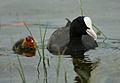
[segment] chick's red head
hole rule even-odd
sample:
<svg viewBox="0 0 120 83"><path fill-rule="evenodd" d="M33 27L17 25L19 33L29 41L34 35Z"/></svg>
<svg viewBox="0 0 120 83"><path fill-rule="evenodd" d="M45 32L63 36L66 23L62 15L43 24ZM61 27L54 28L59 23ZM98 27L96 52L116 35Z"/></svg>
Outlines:
<svg viewBox="0 0 120 83"><path fill-rule="evenodd" d="M26 37L26 42L33 44L34 42L34 41L33 37L29 36Z"/></svg>
<svg viewBox="0 0 120 83"><path fill-rule="evenodd" d="M23 46L32 48L36 48L36 44L34 38L32 36L28 36L24 39Z"/></svg>

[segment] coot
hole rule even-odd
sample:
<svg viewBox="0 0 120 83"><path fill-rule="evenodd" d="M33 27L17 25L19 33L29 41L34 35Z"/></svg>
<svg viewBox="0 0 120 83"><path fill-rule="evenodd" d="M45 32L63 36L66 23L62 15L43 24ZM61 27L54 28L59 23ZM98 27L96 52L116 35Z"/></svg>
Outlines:
<svg viewBox="0 0 120 83"><path fill-rule="evenodd" d="M69 23L70 24L66 26L58 29L52 34L49 40L47 45L47 49L48 49L50 53L55 54L71 55L73 56L78 55L84 55L85 52L91 49L96 49L94 48L98 47L97 42L96 43L97 36L95 32L92 28L92 23L90 17L80 16L79 16L70 23L70 21L68 21Z"/></svg>

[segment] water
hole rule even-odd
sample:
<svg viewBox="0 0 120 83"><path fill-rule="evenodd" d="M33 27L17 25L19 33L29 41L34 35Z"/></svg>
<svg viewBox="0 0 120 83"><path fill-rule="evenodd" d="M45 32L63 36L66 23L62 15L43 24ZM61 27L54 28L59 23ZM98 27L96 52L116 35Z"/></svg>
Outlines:
<svg viewBox="0 0 120 83"><path fill-rule="evenodd" d="M103 39L97 39L99 46L96 50L92 50L84 54L88 56L87 60L91 62L87 62L85 60L83 64L79 58L74 58L66 57L62 56L60 59L60 65L59 63L58 65L59 60L58 56L54 56L51 54L45 49L45 54L47 59L48 58L49 59L50 67L49 66L46 59L47 77L48 83L56 83L57 78L59 83L63 83L67 82L70 83L74 83L77 81L80 83L80 81L84 83L97 83L119 83L120 81L120 63L119 65L120 59L120 30L119 26L120 18L120 10L119 12L120 6L120 1L118 0L102 0L98 1L94 0L90 1L84 0L83 5L84 9L84 13L86 16L90 16L95 24L99 27L108 38L111 38L102 43ZM46 36L46 40L45 43L47 43L47 41L50 36L55 29L56 28L63 26L67 23L65 19L66 17L72 20L73 19L79 15L80 15L80 11L79 0L78 1L72 0L51 0L53 1L47 0L14 0L0 0L0 23L3 24L11 24L17 22L25 22L33 24L42 24L42 30L44 31L45 27L47 26L48 28ZM22 82L19 74L16 68L17 67L19 67L17 59L16 54L14 54L12 50L11 50L14 43L16 41L30 34L24 26L2 26L0 29L0 83L20 83ZM38 74L37 69L36 71L39 58L38 53L37 53L35 57L31 58L20 56L20 59L22 63L24 72L25 72L26 82L29 83L35 83L37 79ZM32 32L34 35L39 45L41 45L40 41L38 25L30 25L29 27ZM37 83L43 83L44 79L44 70L42 62L39 69L40 71L40 78ZM56 71L60 71L59 72L59 74L58 78L57 77ZM59 65L59 70L57 70L58 66ZM92 70L90 69L93 68Z"/></svg>

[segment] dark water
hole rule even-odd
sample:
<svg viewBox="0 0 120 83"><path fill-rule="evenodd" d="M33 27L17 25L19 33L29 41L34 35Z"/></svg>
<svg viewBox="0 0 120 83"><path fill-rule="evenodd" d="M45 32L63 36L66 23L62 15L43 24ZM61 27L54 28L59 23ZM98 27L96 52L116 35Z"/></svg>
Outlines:
<svg viewBox="0 0 120 83"><path fill-rule="evenodd" d="M86 58L82 60L79 58L71 58L68 56L61 56L61 58L58 57L51 54L45 49L45 56L46 54L45 62L45 66L47 70L47 79L48 83L57 83L57 79L59 83L120 83L120 32L119 24L120 20L120 10L119 12L120 6L120 1L118 0L98 0L100 1L92 0L92 1L88 0L90 1L85 1L83 2L84 12L86 16L90 16L95 24L99 27L108 38L104 43L102 38L97 40L99 47L86 53L85 52ZM34 24L42 24L42 31L43 33L46 26L48 27L46 36L46 40L45 43L47 43L48 38L49 38L53 31L57 28L66 24L66 20L65 19L66 17L71 19L71 20L80 15L79 2L79 0L60 0L62 1L56 0L49 1L47 0L10 0L12 1L6 0L0 0L0 23L3 24L11 24L16 22L20 22L22 21ZM3 26L1 27L0 28L0 83L22 83L20 76L16 68L17 67L18 68L19 66L18 61L16 56L11 49L15 41L19 40L20 39L30 34L24 26ZM35 83L38 77L37 66L39 59L39 57L38 52L35 57L31 58L20 56L20 58L23 68L25 74L26 80L27 83ZM31 25L29 27L39 45L41 45L40 41L38 25ZM38 81L38 83L43 83L45 78L45 73L44 69L45 70L43 62L41 62L41 64L39 68L40 72L40 77ZM49 59L49 63L48 65L48 61Z"/></svg>

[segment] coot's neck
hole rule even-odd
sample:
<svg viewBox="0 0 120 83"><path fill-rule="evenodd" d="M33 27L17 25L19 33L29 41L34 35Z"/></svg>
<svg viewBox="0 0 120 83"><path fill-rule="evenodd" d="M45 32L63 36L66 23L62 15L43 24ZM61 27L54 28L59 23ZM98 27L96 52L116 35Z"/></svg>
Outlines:
<svg viewBox="0 0 120 83"><path fill-rule="evenodd" d="M82 42L82 35L78 37L76 36L70 36L70 41L68 45L68 47L70 51L70 55L73 56L77 56L78 55L80 57L85 57L83 56L86 50L84 47L83 43Z"/></svg>
<svg viewBox="0 0 120 83"><path fill-rule="evenodd" d="M76 30L75 32L73 28L70 28L70 40L72 41L76 40L74 41L82 41L82 34L77 32Z"/></svg>

